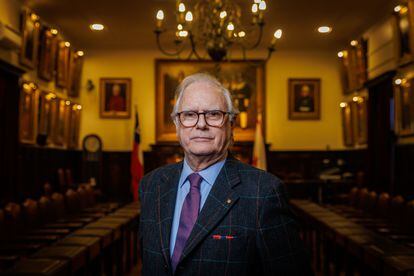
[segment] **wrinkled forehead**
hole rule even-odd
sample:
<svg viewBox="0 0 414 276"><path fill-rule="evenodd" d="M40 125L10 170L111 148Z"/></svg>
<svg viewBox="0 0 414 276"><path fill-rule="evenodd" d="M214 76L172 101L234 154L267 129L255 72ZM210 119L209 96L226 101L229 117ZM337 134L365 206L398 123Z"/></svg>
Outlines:
<svg viewBox="0 0 414 276"><path fill-rule="evenodd" d="M227 107L226 103L226 99L223 92L217 85L204 81L198 81L192 83L185 88L182 95L180 102L181 107L193 106L202 107L210 109L222 109Z"/></svg>

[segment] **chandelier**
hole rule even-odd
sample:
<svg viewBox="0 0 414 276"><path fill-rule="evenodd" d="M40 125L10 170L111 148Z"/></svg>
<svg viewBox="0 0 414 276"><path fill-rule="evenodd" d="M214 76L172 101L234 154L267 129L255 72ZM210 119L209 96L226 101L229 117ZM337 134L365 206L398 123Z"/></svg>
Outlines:
<svg viewBox="0 0 414 276"><path fill-rule="evenodd" d="M226 60L231 60L233 51L237 51L242 58L246 60L247 51L255 49L259 46L262 40L263 30L265 24L264 15L266 8L266 2L263 0L254 0L251 7L251 17L250 22L243 21L242 14L240 6L231 0L199 0L194 4L193 12L187 8L183 0L177 0L175 13L176 21L176 25L173 30L164 28L165 22L164 10L158 10L156 17L156 26L155 33L157 46L162 53L168 56L173 56L178 58L195 59L201 60L210 58L214 61L218 62ZM282 37L282 30L278 29L274 35L267 49L267 55L266 60L270 59L271 55L275 50L276 41ZM169 41L172 45L166 49L162 42L162 37L169 32L172 39Z"/></svg>

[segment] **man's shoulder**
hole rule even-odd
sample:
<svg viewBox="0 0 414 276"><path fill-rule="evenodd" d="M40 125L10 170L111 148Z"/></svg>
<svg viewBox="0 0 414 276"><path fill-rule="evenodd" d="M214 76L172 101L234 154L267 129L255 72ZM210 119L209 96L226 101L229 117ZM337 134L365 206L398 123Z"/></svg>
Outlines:
<svg viewBox="0 0 414 276"><path fill-rule="evenodd" d="M157 168L149 172L143 176L142 180L145 181L146 181L152 178L157 177L164 175L167 175L172 172L176 170L181 168L182 164L182 162L178 162L180 163L168 164Z"/></svg>
<svg viewBox="0 0 414 276"><path fill-rule="evenodd" d="M233 161L236 165L238 169L239 175L242 183L246 183L249 186L255 186L260 185L261 189L272 190L277 188L282 185L282 181L276 176L266 171L259 169L248 164L242 162L238 160L234 159Z"/></svg>
<svg viewBox="0 0 414 276"><path fill-rule="evenodd" d="M178 170L182 168L182 162L178 162L180 163L169 164L155 169L151 171L144 175L140 182L140 189L144 191L149 191L151 188L156 186L152 185L154 182L159 180L163 178L167 178L169 177Z"/></svg>

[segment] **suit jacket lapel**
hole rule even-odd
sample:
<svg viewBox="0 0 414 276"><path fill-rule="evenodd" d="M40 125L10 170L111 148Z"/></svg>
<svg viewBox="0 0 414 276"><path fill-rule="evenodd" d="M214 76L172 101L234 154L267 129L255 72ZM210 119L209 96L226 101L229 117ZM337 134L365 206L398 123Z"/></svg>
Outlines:
<svg viewBox="0 0 414 276"><path fill-rule="evenodd" d="M182 161L174 166L169 170L165 170L158 183L157 190L157 214L160 239L162 253L164 257L166 263L171 269L170 256L170 236L175 206L176 197L178 188L178 184L182 168Z"/></svg>
<svg viewBox="0 0 414 276"><path fill-rule="evenodd" d="M237 194L232 188L240 182L237 166L238 161L231 157L229 157L226 162L223 168L220 172L213 186L201 211L198 217L195 225L185 245L180 261L184 258L206 237L227 213L239 198Z"/></svg>

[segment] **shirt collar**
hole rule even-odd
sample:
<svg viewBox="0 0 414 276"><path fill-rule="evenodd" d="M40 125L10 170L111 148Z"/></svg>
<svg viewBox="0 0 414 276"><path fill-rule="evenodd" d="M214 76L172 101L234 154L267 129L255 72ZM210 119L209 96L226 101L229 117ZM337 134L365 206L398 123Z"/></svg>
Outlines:
<svg viewBox="0 0 414 276"><path fill-rule="evenodd" d="M198 172L205 182L206 182L211 186L213 185L216 179L226 160L227 159L225 159L214 164L205 169ZM179 188L181 188L187 179L188 176L194 172L188 164L185 158L184 157L184 162L183 167L180 178L179 184Z"/></svg>

